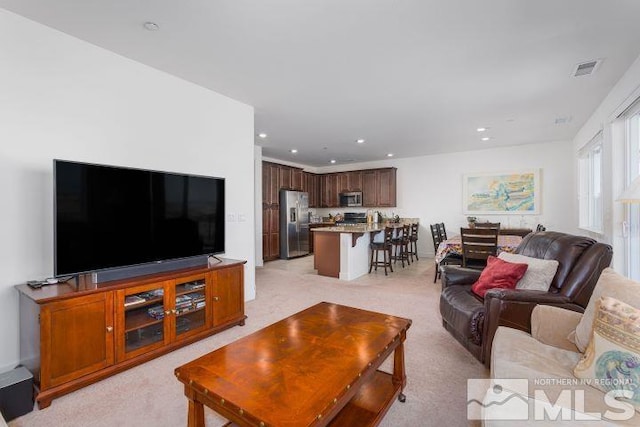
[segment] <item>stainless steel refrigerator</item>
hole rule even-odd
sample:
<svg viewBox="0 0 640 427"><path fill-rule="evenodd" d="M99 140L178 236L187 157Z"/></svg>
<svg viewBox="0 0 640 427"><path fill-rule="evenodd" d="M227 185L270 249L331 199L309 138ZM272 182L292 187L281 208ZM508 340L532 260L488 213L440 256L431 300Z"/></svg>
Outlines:
<svg viewBox="0 0 640 427"><path fill-rule="evenodd" d="M285 259L302 256L309 254L309 241L310 237L309 228L309 200L307 192L284 190L280 190L280 258Z"/></svg>

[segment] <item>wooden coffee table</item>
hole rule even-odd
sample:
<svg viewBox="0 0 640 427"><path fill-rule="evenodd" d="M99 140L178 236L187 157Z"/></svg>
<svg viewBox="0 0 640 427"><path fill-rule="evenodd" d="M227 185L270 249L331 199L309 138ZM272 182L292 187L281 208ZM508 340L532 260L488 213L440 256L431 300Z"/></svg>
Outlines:
<svg viewBox="0 0 640 427"><path fill-rule="evenodd" d="M411 320L369 311L323 302L293 315L177 368L174 375L185 385L185 394L189 400L188 423L189 427L204 426L204 404L238 426L276 427L315 426L374 426L379 423L396 398L404 402L403 388L406 384L403 345ZM393 352L394 356L393 375L377 369Z"/></svg>

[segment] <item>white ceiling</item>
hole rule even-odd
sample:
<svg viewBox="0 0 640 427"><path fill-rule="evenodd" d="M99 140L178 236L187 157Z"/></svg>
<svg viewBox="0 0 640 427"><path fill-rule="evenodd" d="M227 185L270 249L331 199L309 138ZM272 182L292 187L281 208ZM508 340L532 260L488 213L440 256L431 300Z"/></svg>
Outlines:
<svg viewBox="0 0 640 427"><path fill-rule="evenodd" d="M0 7L254 106L256 133L267 132L268 139L255 138L265 156L315 166L326 166L332 157L340 163L385 159L388 152L403 157L540 142L570 140L640 52L640 0L631 0L140 0L0 0ZM576 64L594 59L605 60L594 75L577 78L570 76ZM161 29L152 33L142 28L145 21L157 22ZM489 142L480 142L479 126L489 127ZM366 138L365 144L355 144L356 138ZM288 152L293 147L300 151L295 155ZM558 118L566 119L566 123L556 124Z"/></svg>

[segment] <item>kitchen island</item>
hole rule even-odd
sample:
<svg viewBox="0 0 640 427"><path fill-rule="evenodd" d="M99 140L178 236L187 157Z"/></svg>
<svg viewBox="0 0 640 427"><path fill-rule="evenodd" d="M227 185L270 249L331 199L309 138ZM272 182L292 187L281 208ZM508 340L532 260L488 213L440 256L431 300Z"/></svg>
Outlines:
<svg viewBox="0 0 640 427"><path fill-rule="evenodd" d="M407 218L398 223L358 224L319 228L313 229L314 251L314 268L318 270L319 275L338 278L342 280L349 281L368 273L370 254L370 242L375 241L381 241L385 226L399 228L408 223L414 223L419 220L413 218Z"/></svg>

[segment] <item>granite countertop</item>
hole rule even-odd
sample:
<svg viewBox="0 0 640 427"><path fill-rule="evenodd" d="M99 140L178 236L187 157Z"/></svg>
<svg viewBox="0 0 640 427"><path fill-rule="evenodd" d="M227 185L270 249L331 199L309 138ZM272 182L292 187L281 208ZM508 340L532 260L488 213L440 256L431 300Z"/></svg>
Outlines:
<svg viewBox="0 0 640 427"><path fill-rule="evenodd" d="M384 230L387 225L393 227L401 227L405 224L409 224L419 222L417 218L402 218L399 223L384 223L364 224L344 225L327 227L317 228L310 231L317 232L351 233L379 232Z"/></svg>

